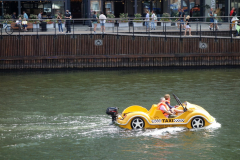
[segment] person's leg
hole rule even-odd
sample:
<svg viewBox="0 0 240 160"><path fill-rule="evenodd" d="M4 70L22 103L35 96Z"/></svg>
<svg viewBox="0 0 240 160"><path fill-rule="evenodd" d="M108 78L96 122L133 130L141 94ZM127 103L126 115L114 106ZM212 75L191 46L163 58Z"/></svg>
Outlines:
<svg viewBox="0 0 240 160"><path fill-rule="evenodd" d="M94 32L96 32L97 24L98 23L94 23Z"/></svg>
<svg viewBox="0 0 240 160"><path fill-rule="evenodd" d="M104 32L105 34L105 23L103 27Z"/></svg>
<svg viewBox="0 0 240 160"><path fill-rule="evenodd" d="M100 24L101 28L101 32L103 32L103 26L101 22Z"/></svg>
<svg viewBox="0 0 240 160"><path fill-rule="evenodd" d="M60 26L62 31L63 32L62 22Z"/></svg>
<svg viewBox="0 0 240 160"><path fill-rule="evenodd" d="M191 33L191 28L189 28L189 35L192 36Z"/></svg>
<svg viewBox="0 0 240 160"><path fill-rule="evenodd" d="M60 33L60 24L58 24L59 31Z"/></svg>

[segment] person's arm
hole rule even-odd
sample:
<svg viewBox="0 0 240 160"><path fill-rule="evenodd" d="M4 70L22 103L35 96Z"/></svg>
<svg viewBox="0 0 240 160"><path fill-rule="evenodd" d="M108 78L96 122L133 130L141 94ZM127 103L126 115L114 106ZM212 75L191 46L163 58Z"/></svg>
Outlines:
<svg viewBox="0 0 240 160"><path fill-rule="evenodd" d="M167 102L165 102L167 106L171 109L172 108L174 108L174 106L172 106Z"/></svg>
<svg viewBox="0 0 240 160"><path fill-rule="evenodd" d="M172 114L169 110L168 112L162 104L160 107L160 111L161 110L170 115L172 115Z"/></svg>

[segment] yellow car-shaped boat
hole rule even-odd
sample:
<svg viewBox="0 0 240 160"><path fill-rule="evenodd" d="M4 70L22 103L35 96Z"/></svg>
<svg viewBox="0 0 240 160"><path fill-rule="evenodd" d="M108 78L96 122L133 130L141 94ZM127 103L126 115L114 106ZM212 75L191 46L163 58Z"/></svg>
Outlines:
<svg viewBox="0 0 240 160"><path fill-rule="evenodd" d="M118 114L118 108L116 107L109 107L106 112L107 114L112 116L112 121L118 125L123 128L131 129L154 128L178 127L186 127L190 129L193 128L201 128L209 125L216 121L215 120L205 109L197 105L187 102L181 103L179 99L176 97L177 102L181 105L176 109L183 110L184 110L184 113L177 113L175 118L167 118L163 115L162 111L157 109L157 104L153 104L150 110L149 111L145 108L137 105L131 106L125 109L122 113L123 114Z"/></svg>

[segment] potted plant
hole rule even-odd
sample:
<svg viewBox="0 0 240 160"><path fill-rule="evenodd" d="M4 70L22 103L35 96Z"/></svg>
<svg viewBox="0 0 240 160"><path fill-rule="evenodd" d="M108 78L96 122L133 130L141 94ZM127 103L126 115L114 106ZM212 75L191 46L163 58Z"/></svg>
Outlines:
<svg viewBox="0 0 240 160"><path fill-rule="evenodd" d="M116 17L115 16L114 14L107 14L107 19L110 18L108 19L110 20L106 20L105 27L114 27L114 21L116 21L111 19Z"/></svg>
<svg viewBox="0 0 240 160"><path fill-rule="evenodd" d="M11 23L14 21L11 20L12 16L8 14L6 14L5 13L4 18L5 19L3 23L3 28L6 28L7 26L11 26Z"/></svg>
<svg viewBox="0 0 240 160"><path fill-rule="evenodd" d="M48 18L47 20L44 21L47 23L47 28L54 28L53 21L49 20Z"/></svg>
<svg viewBox="0 0 240 160"><path fill-rule="evenodd" d="M164 18L160 19L162 20L162 23L160 24L164 24L161 26L166 26L164 25L168 26L171 26L171 21L169 17L170 17L170 14L168 13L163 13L162 16Z"/></svg>
<svg viewBox="0 0 240 160"><path fill-rule="evenodd" d="M32 19L28 21L32 23L33 23L33 28L39 28L39 23L41 22L36 19L38 19L37 15L30 14L30 19Z"/></svg>
<svg viewBox="0 0 240 160"><path fill-rule="evenodd" d="M174 26L178 26L177 23L181 23L177 21L180 19L176 17L179 17L179 13L177 12L173 14L174 15L172 16L177 18L173 18L171 19L174 24Z"/></svg>
<svg viewBox="0 0 240 160"><path fill-rule="evenodd" d="M119 23L119 27L128 27L129 26L128 19L128 13L120 13L120 20L118 21Z"/></svg>
<svg viewBox="0 0 240 160"><path fill-rule="evenodd" d="M143 16L139 13L135 13L137 14L134 14L134 18L135 16L133 23L133 25L134 27L143 26L143 23L141 17Z"/></svg>

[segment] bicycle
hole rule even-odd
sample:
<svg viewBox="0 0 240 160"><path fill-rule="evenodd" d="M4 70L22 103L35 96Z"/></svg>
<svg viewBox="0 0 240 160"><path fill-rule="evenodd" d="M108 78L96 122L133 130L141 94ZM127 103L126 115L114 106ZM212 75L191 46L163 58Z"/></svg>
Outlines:
<svg viewBox="0 0 240 160"><path fill-rule="evenodd" d="M11 26L0 24L0 28L5 29L5 32L9 35L11 35L13 32L13 28Z"/></svg>

